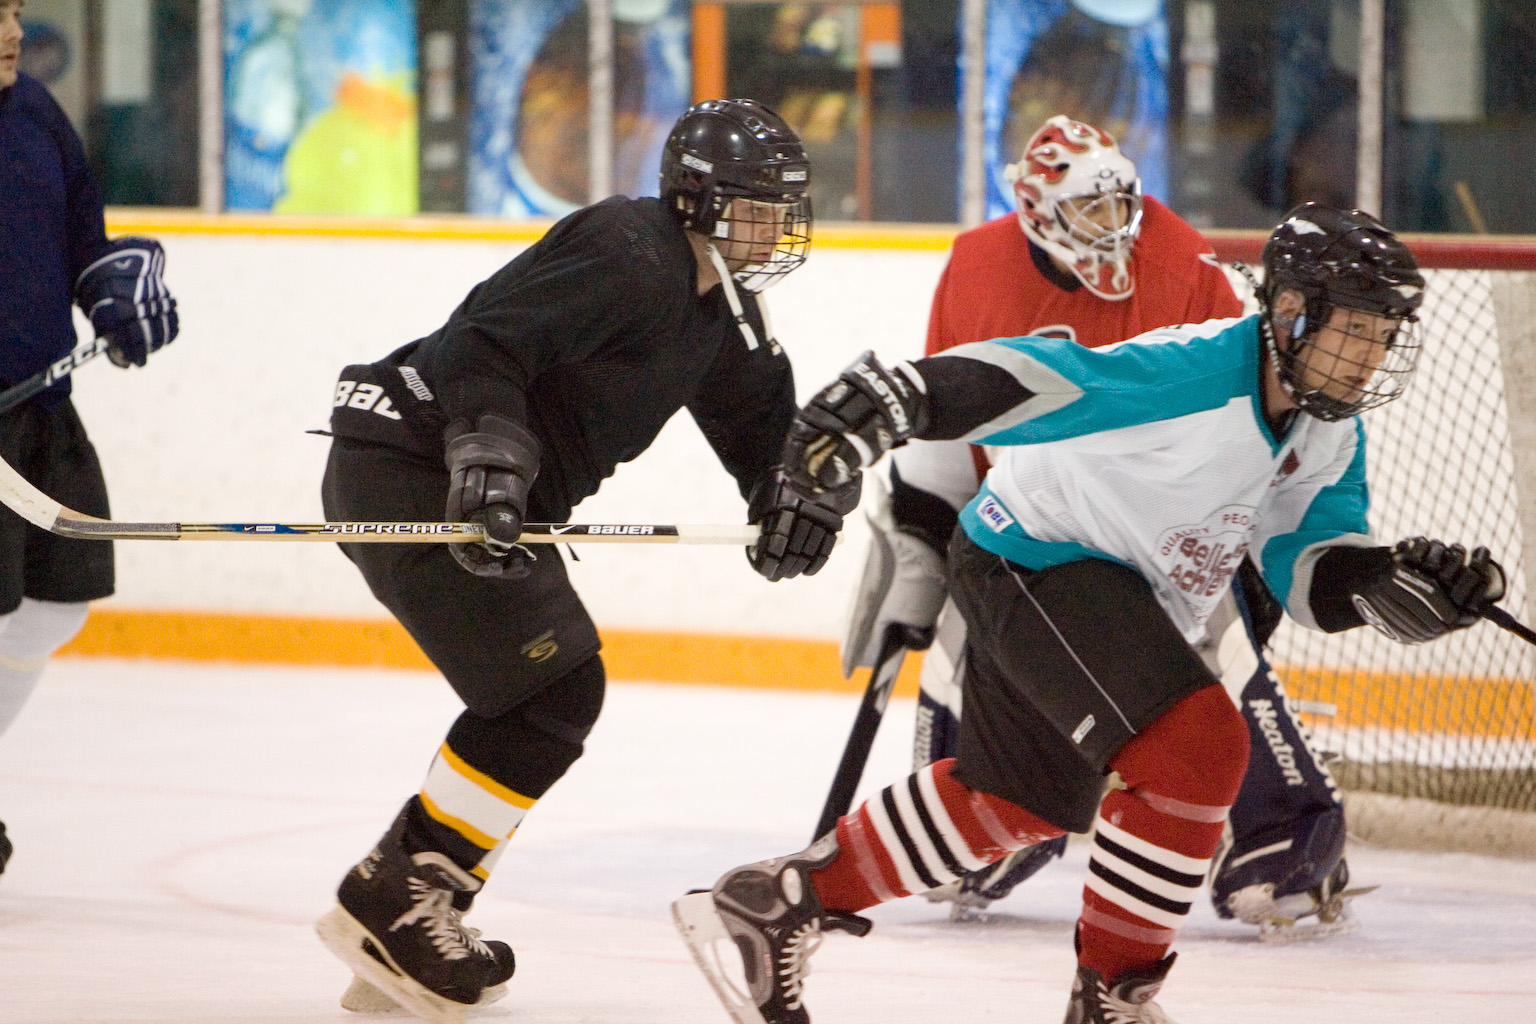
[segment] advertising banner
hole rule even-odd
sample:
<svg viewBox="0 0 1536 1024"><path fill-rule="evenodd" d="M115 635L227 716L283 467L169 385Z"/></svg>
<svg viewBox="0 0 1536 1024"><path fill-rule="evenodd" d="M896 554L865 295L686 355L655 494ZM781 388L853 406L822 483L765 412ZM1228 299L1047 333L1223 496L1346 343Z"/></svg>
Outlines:
<svg viewBox="0 0 1536 1024"><path fill-rule="evenodd" d="M417 155L415 3L411 0L227 0L223 3L225 72L225 194L228 209L387 216L417 212Z"/></svg>
<svg viewBox="0 0 1536 1024"><path fill-rule="evenodd" d="M588 152L588 9L581 0L475 0L471 8L471 111L467 206L470 213L516 219L564 216L589 200ZM689 103L691 84L690 19L687 0L614 0L614 191L633 196L656 194L660 155L668 130Z"/></svg>
<svg viewBox="0 0 1536 1024"><path fill-rule="evenodd" d="M1137 166L1144 192L1164 200L1168 199L1168 30L1161 0L989 0L987 9L984 122L985 126L986 216L989 220L1015 208L1010 184L1004 179L1004 167L1019 160L1023 145L1047 118L1061 112L1110 132Z"/></svg>

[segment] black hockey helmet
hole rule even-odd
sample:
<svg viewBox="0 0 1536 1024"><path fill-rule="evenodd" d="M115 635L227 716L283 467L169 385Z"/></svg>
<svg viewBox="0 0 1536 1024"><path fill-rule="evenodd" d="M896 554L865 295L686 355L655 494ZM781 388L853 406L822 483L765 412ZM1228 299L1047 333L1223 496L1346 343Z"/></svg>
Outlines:
<svg viewBox="0 0 1536 1024"><path fill-rule="evenodd" d="M1265 313L1262 320L1266 338L1281 379L1303 410L1325 420L1343 419L1396 398L1402 393L1416 364L1419 345L1416 314L1423 298L1425 280L1410 249L1375 218L1361 211L1342 211L1310 202L1294 208L1274 230L1261 253L1265 281L1257 293ZM1330 321L1334 308L1354 309L1400 322L1399 328L1387 345L1388 351L1366 386L1354 389L1356 396L1344 401L1317 388L1318 368L1313 364L1310 383L1302 378L1307 347ZM1275 299L1289 289L1305 296L1305 311L1281 326L1289 336L1285 346L1275 345L1273 315ZM1339 366L1339 375L1359 367Z"/></svg>
<svg viewBox="0 0 1536 1024"><path fill-rule="evenodd" d="M732 199L742 198L789 208L779 215L785 227L770 261L748 265L732 275L743 286L760 288L803 263L810 233L809 163L797 133L771 109L752 99L709 100L691 106L676 122L664 147L660 172L660 196L685 227L712 238L731 238L730 219L742 220L739 214L727 215Z"/></svg>

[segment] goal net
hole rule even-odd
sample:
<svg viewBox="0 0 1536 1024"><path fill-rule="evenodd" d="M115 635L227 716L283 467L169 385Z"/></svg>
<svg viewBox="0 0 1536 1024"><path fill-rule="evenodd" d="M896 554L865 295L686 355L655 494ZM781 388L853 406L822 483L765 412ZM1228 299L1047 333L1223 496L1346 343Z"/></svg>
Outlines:
<svg viewBox="0 0 1536 1024"><path fill-rule="evenodd" d="M1536 648L1487 621L1433 643L1411 646L1394 643L1368 627L1327 636L1287 621L1274 636L1270 658L1346 794L1352 830L1392 841L1536 856L1536 716L1532 711ZM1490 549L1508 572L1508 593L1501 605L1519 619L1529 623L1525 539L1536 534L1536 243L1409 239L1428 280L1421 315L1424 350L1409 389L1400 400L1364 414L1371 528L1385 544L1416 534ZM1258 271L1259 238L1235 236L1214 240L1225 263L1238 258ZM1254 309L1247 282L1232 272L1233 285Z"/></svg>

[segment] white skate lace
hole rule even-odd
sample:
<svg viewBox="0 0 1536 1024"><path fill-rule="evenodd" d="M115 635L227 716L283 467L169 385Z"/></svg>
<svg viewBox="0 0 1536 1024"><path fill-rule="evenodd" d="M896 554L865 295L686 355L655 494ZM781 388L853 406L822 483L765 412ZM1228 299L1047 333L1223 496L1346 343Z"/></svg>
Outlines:
<svg viewBox="0 0 1536 1024"><path fill-rule="evenodd" d="M446 960L459 960L474 955L492 957L491 951L478 937L480 931L464 926L458 911L453 906L451 892L411 876L408 881L414 906L391 925L390 931L417 924L423 924L435 950Z"/></svg>
<svg viewBox="0 0 1536 1024"><path fill-rule="evenodd" d="M1101 982L1099 986L1100 1007L1105 1024L1175 1024L1155 1002L1148 1001L1138 1003L1121 999L1113 993Z"/></svg>
<svg viewBox="0 0 1536 1024"><path fill-rule="evenodd" d="M801 993L804 980L810 969L808 960L821 943L823 937L815 920L803 923L793 931L780 951L777 972L785 1004L790 1009L799 1009L801 1005Z"/></svg>

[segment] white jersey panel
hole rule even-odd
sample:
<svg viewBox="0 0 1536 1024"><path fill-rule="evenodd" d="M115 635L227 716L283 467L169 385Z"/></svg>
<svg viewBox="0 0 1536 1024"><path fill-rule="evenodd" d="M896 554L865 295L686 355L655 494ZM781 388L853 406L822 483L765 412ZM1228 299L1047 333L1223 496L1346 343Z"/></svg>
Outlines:
<svg viewBox="0 0 1536 1024"><path fill-rule="evenodd" d="M1328 423L1303 414L1283 441L1276 443L1259 413L1257 352L1251 358L1252 373L1228 378L1243 381L1222 403L1170 396L1165 375L1148 385L1159 398L1172 398L1162 419L1129 390L1126 378L1103 376L1104 386L1142 410L1129 422L1105 428L1105 410L1092 410L1101 350L1078 350L1062 371L1084 387L1083 433L1074 436L1058 421L1054 439L998 447L998 460L960 522L978 545L1033 569L1086 557L1105 557L1134 568L1146 578L1173 622L1193 644L1203 637L1205 624L1252 545L1264 546L1268 557L1255 556L1277 594L1290 605L1293 562L1309 546L1364 532L1363 436L1356 422ZM1210 346L1212 362L1230 361L1233 341L1197 327L1159 330L1143 337L1146 345ZM1209 382L1194 374L1191 388L1208 387ZM1038 358L1049 361L1053 353L1042 348ZM1070 405L1054 415L1073 414Z"/></svg>

